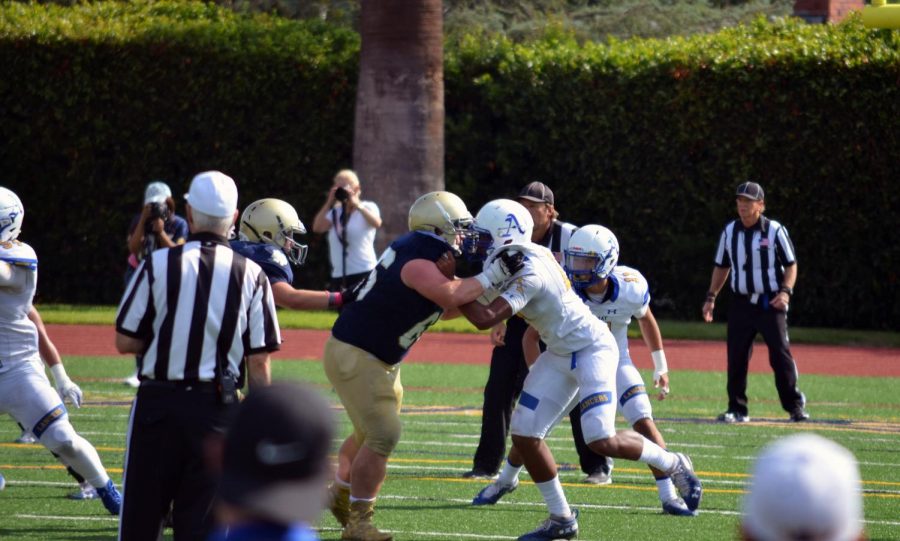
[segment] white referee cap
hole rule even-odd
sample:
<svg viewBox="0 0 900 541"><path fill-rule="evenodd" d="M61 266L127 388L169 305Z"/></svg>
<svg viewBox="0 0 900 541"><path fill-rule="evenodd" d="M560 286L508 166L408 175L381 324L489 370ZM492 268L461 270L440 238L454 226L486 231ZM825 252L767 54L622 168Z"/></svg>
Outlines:
<svg viewBox="0 0 900 541"><path fill-rule="evenodd" d="M222 218L232 216L237 209L238 195L234 179L218 171L208 171L196 175L192 180L189 191L184 197L191 207L202 213L210 216Z"/></svg>
<svg viewBox="0 0 900 541"><path fill-rule="evenodd" d="M763 449L755 464L750 489L743 502L743 529L747 538L756 541L788 541L800 539L814 539L818 541L849 541L859 539L863 531L862 524L863 509L859 468L856 460L850 451L830 440L811 433L801 433L781 439Z"/></svg>

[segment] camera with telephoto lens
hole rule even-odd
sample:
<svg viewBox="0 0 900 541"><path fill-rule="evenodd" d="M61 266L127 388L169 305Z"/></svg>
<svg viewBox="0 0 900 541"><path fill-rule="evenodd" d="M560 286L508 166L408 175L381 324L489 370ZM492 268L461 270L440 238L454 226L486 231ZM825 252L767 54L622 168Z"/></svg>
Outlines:
<svg viewBox="0 0 900 541"><path fill-rule="evenodd" d="M149 217L151 220L159 218L165 221L167 220L169 211L167 206L165 202L152 202L148 204L149 208Z"/></svg>
<svg viewBox="0 0 900 541"><path fill-rule="evenodd" d="M338 187L335 191L335 198L339 201L346 201L350 196L349 192L343 187Z"/></svg>

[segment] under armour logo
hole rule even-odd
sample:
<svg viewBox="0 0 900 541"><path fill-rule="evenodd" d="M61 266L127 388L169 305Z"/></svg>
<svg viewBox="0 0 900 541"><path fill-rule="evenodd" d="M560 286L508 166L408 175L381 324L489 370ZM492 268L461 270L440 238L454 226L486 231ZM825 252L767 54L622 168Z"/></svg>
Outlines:
<svg viewBox="0 0 900 541"><path fill-rule="evenodd" d="M502 238L511 236L510 233L513 228L517 229L520 234L524 234L525 230L519 223L517 219L514 214L510 213L505 217L506 228L504 232L498 236Z"/></svg>
<svg viewBox="0 0 900 541"><path fill-rule="evenodd" d="M607 312L607 314L615 314L617 313L617 309L608 309Z"/></svg>

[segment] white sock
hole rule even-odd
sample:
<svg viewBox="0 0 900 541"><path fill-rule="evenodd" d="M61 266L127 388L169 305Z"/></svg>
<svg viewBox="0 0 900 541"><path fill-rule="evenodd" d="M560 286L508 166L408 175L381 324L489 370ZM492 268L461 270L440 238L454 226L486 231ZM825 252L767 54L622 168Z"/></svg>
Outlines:
<svg viewBox="0 0 900 541"><path fill-rule="evenodd" d="M551 515L561 517L567 517L571 516L571 512L563 491L558 475L551 480L541 483L536 483L543 497Z"/></svg>
<svg viewBox="0 0 900 541"><path fill-rule="evenodd" d="M653 442L644 437L643 440L643 446L639 460L644 463L654 467L659 470L665 472L670 472L677 462L677 458L674 454L663 449Z"/></svg>
<svg viewBox="0 0 900 541"><path fill-rule="evenodd" d="M350 498L350 502L352 503L358 501L374 502L376 498L357 498L351 495Z"/></svg>
<svg viewBox="0 0 900 541"><path fill-rule="evenodd" d="M351 485L349 482L344 481L337 476L337 474L336 473L334 480L335 485L345 488L349 489Z"/></svg>
<svg viewBox="0 0 900 541"><path fill-rule="evenodd" d="M515 483L523 467L524 466L515 466L511 464L508 459L505 461L498 478L497 483L504 486L511 486Z"/></svg>
<svg viewBox="0 0 900 541"><path fill-rule="evenodd" d="M665 477L661 479L656 479L656 483L660 500L663 503L667 502L679 496L673 483L669 477Z"/></svg>
<svg viewBox="0 0 900 541"><path fill-rule="evenodd" d="M48 437L46 432L42 435L41 442L47 448L61 457L61 461L73 469L95 488L105 488L109 480L96 449L86 440L72 430L70 435L71 445L58 445L57 442Z"/></svg>

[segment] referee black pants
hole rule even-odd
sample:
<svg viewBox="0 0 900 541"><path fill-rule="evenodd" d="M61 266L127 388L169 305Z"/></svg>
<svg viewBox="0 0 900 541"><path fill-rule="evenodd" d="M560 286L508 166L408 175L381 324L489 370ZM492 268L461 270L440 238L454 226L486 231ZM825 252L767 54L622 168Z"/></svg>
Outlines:
<svg viewBox="0 0 900 541"><path fill-rule="evenodd" d="M727 389L729 402L727 411L748 415L748 401L746 392L749 361L752 354L754 339L758 333L762 334L769 350L769 361L774 373L776 387L783 409L790 413L803 409L805 400L797 385L798 374L795 362L790 351L787 329L787 313L773 309L768 302L775 296L762 294L756 303L751 303L751 297L740 295L734 295L729 309L727 329L727 362L728 366Z"/></svg>
<svg viewBox="0 0 900 541"><path fill-rule="evenodd" d="M506 442L509 431L512 410L522 390L524 381L528 371L522 347L522 339L528 324L521 318L513 317L508 320L505 338L505 346L493 347L488 380L485 386L480 440L473 461L474 469L493 474L499 470L506 451ZM609 472L606 458L593 452L584 441L579 414L577 406L570 414L573 435L582 471L589 475L599 470Z"/></svg>
<svg viewBox="0 0 900 541"><path fill-rule="evenodd" d="M217 478L208 472L204 460L204 443L209 433L222 431L227 409L220 404L214 384L207 383L191 386L162 382L144 382L138 390L132 409L126 452L123 482L123 501L119 531L120 541L156 541L161 538L165 519L171 506L175 541L205 541L214 527L212 507Z"/></svg>

